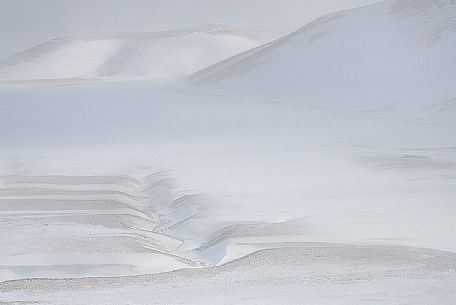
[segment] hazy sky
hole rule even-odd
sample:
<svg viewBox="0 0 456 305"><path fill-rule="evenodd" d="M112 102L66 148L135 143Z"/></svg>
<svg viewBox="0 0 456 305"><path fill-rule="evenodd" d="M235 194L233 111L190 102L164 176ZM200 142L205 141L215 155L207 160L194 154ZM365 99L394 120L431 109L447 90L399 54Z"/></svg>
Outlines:
<svg viewBox="0 0 456 305"><path fill-rule="evenodd" d="M226 23L248 29L277 31L285 33L293 30L322 15L331 12L369 4L379 0L198 0L0 0L0 58L9 55L56 37L82 32L105 31L151 31L180 28L210 23Z"/></svg>

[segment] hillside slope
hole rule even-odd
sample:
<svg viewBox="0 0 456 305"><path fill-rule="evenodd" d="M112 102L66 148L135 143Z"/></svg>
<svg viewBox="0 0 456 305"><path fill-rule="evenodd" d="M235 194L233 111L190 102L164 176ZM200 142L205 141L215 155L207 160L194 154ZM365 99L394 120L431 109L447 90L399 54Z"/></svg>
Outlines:
<svg viewBox="0 0 456 305"><path fill-rule="evenodd" d="M230 59L197 73L189 78L192 84L214 92L253 98L295 101L306 105L322 107L328 106L332 109L350 109L367 110L388 107L417 107L433 104L454 98L456 94L455 78L456 67L456 2L448 0L421 0L417 1L389 0L363 8L332 14L321 18L285 37Z"/></svg>

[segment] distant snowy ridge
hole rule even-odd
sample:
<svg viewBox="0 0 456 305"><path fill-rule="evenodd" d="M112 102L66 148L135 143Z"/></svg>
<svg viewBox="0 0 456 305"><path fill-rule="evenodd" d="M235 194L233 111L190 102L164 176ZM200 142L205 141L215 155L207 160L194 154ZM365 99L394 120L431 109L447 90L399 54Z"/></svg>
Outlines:
<svg viewBox="0 0 456 305"><path fill-rule="evenodd" d="M288 0L182 0L66 0L0 0L0 58L13 55L21 51L58 37L62 37L79 33L100 32L147 32L166 31L192 27L197 25L210 24L222 22L251 30L265 30L284 35L313 19L328 13L372 3L379 0L308 0L304 1ZM278 12L287 18L278 18Z"/></svg>
<svg viewBox="0 0 456 305"><path fill-rule="evenodd" d="M52 40L10 57L0 60L0 81L71 79L77 78L82 79L110 78L121 79L171 79L183 77L222 60L256 46L270 39L263 34L252 32L246 32L220 24L215 24L181 30L161 32L115 33L90 33L70 36Z"/></svg>

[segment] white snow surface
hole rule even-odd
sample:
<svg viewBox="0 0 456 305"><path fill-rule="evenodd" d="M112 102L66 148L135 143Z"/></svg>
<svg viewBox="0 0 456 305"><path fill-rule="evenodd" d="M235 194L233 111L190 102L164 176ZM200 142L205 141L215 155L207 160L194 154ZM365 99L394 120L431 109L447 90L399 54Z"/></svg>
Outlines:
<svg viewBox="0 0 456 305"><path fill-rule="evenodd" d="M101 69L107 59L118 58L105 50L155 48L158 38L144 34L111 34L66 38L51 45L36 62L23 54L15 56L21 80L0 82L0 304L348 304L454 304L456 300L456 221L456 127L455 56L455 1L438 0L388 0L375 5L328 15L285 37L227 59L180 81L166 81L150 75L138 80L132 57L122 58L128 69ZM214 34L193 31L189 34L167 35L162 55L172 57L170 50L187 53L181 46L199 43ZM82 53L81 48L91 50L67 71L41 68L58 59L55 52ZM138 66L152 73L157 65L164 74L171 70L163 61L154 59ZM178 57L177 71L194 61ZM30 77L44 71L57 76L46 79ZM99 82L105 77L116 82Z"/></svg>

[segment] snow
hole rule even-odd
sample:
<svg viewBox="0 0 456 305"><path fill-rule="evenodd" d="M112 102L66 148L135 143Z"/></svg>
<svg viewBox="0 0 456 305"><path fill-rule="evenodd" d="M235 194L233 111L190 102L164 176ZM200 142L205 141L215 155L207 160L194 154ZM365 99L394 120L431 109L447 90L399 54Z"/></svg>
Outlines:
<svg viewBox="0 0 456 305"><path fill-rule="evenodd" d="M330 246L307 245L300 248L285 248L260 251L234 262L219 267L211 268L179 270L175 272L135 277L70 279L56 280L37 279L0 283L0 290L7 300L23 300L48 304L81 304L85 303L96 304L148 304L152 301L156 304L182 303L203 304L275 304L279 303L294 304L332 304L389 304L393 302L413 302L413 304L426 304L437 301L441 304L449 305L454 303L454 256L447 256L441 253L433 255L423 250L388 247L383 248L353 247L344 245Z"/></svg>
<svg viewBox="0 0 456 305"><path fill-rule="evenodd" d="M93 32L151 32L175 30L216 23L234 24L244 29L277 36L286 34L314 19L328 13L376 2L378 0L307 0L303 1L291 0L191 0L99 0L95 1L89 0L2 0L0 4L0 38L2 42L8 42L0 44L0 58L10 56L44 42L61 37ZM280 18L276 15L280 11Z"/></svg>
<svg viewBox="0 0 456 305"><path fill-rule="evenodd" d="M451 99L456 95L453 72L456 68L456 61L450 59L456 52L456 8L452 1L386 1L356 10L331 14L316 20L291 34L264 46L246 52L195 74L190 80L193 85L204 86L203 90L223 94L234 94L239 97L259 98L265 100L293 102L314 107L324 107L331 110L365 110L382 109L386 107L404 107L411 110Z"/></svg>
<svg viewBox="0 0 456 305"><path fill-rule="evenodd" d="M64 38L56 39L0 61L0 81L15 81L77 79L113 79L125 81L131 79L170 79L181 78L226 58L256 46L266 39L253 33L246 33L221 25L210 25L197 28L177 31L142 33L114 33L78 35Z"/></svg>
<svg viewBox="0 0 456 305"><path fill-rule="evenodd" d="M55 41L7 59L9 66L1 70L0 101L0 302L59 304L404 304L453 304L456 299L455 229L456 161L454 67L456 4L445 0L389 1L325 16L284 37L226 59L258 42L252 32L217 26L215 30L184 30L162 33L125 33L82 34ZM135 56L120 55L131 49L154 55L138 63ZM67 70L58 67L67 58L75 58L76 54L90 54L78 57ZM215 44L221 53L207 55L207 46Z"/></svg>

